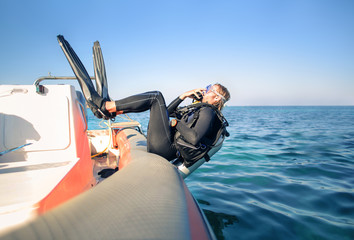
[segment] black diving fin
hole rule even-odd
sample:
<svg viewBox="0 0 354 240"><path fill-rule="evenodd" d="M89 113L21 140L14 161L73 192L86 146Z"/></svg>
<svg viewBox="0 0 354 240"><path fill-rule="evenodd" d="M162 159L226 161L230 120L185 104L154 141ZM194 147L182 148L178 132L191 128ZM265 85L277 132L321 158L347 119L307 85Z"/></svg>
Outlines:
<svg viewBox="0 0 354 240"><path fill-rule="evenodd" d="M98 41L95 41L93 47L93 55L94 69L96 85L96 90L99 95L106 100L110 101L112 99L109 97L108 90L108 85L107 81L106 72L102 51L100 45Z"/></svg>
<svg viewBox="0 0 354 240"><path fill-rule="evenodd" d="M60 45L79 83L84 96L88 105L95 116L99 118L103 117L108 119L108 117L102 112L100 108L103 100L101 96L99 96L95 89L91 79L85 68L73 49L70 45L64 38L62 35L58 35L57 38Z"/></svg>

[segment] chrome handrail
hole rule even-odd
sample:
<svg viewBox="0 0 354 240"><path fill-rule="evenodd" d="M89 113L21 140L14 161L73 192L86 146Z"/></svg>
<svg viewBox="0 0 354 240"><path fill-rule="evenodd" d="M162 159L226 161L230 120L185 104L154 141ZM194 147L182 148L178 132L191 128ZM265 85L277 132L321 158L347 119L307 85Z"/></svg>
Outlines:
<svg viewBox="0 0 354 240"><path fill-rule="evenodd" d="M40 94L44 93L44 89L42 85L40 85L41 82L45 80L76 80L77 78L73 76L52 76L48 75L50 76L44 76L37 79L36 80L36 81L32 84L36 86L36 91L39 95ZM91 76L91 80L93 80L96 78Z"/></svg>
<svg viewBox="0 0 354 240"><path fill-rule="evenodd" d="M85 124L85 128L84 132L86 132L88 129L88 125L85 113L84 107L78 100L79 105L81 109L82 114L84 119Z"/></svg>

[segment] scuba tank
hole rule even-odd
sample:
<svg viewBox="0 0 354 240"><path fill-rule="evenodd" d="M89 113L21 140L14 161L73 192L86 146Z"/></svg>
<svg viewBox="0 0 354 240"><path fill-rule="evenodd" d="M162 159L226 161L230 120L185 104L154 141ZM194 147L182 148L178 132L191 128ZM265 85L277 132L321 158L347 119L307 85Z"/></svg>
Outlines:
<svg viewBox="0 0 354 240"><path fill-rule="evenodd" d="M183 178L185 178L205 162L209 161L211 156L215 154L221 147L224 140L229 134L226 129L228 125L227 121L223 115L215 106L205 103L197 103L175 110L174 116L179 120L187 118L193 114L193 119L188 123L188 127L192 128L195 124L199 117L199 111L201 108L208 107L212 109L215 113L216 117L214 125L214 132L208 138L204 138L201 142L196 145L194 145L186 141L181 134L177 131L175 135L175 145L179 155L178 159L174 163L178 168Z"/></svg>
<svg viewBox="0 0 354 240"><path fill-rule="evenodd" d="M195 162L194 164L189 167L188 167L179 159L178 159L173 163L177 168L179 172L183 179L187 178L187 177L202 165L206 162L210 161L208 160L204 157ZM225 136L220 136L220 137L215 145L207 152L209 159L217 152L221 149Z"/></svg>

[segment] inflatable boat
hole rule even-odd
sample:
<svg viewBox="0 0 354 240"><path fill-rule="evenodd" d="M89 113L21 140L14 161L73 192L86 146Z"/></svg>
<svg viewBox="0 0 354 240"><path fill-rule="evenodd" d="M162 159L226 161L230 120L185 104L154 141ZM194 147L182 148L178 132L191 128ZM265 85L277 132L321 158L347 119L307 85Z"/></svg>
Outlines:
<svg viewBox="0 0 354 240"><path fill-rule="evenodd" d="M214 235L198 204L189 191L178 168L160 156L147 152L145 137L138 122L133 121L112 123L104 130L87 130L86 106L81 93L76 91L74 87L68 84L41 85L37 80L34 85L0 85L0 221L0 239L215 239ZM99 174L104 169L111 169L115 173L105 179ZM59 79L55 77L46 77L50 79ZM63 79L76 79L71 77Z"/></svg>

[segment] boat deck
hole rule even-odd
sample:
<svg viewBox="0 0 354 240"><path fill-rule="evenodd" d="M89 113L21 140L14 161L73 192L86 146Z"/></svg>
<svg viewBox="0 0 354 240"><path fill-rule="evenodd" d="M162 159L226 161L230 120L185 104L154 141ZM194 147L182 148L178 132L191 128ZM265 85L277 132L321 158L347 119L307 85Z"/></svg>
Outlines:
<svg viewBox="0 0 354 240"><path fill-rule="evenodd" d="M82 105L77 99L77 94L74 88L68 85L45 86L45 93L37 94L35 86L29 85L0 85L1 104L0 119L0 150L1 154L0 159L0 232L9 227L28 220L52 208L89 188L92 184L96 184L92 175L92 163L90 158L89 145L86 134L86 122ZM25 147L17 148L26 144Z"/></svg>

